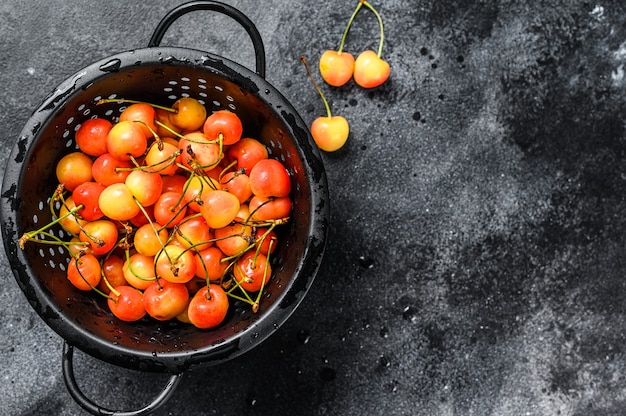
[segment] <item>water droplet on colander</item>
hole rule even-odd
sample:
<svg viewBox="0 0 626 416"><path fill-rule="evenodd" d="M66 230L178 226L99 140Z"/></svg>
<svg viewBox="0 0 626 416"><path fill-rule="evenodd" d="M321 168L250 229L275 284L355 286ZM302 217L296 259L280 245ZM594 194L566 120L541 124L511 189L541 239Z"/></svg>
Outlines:
<svg viewBox="0 0 626 416"><path fill-rule="evenodd" d="M114 72L118 71L121 65L121 60L116 58L115 58L103 64L99 67L100 70L106 72Z"/></svg>
<svg viewBox="0 0 626 416"><path fill-rule="evenodd" d="M156 351L152 351L151 354L153 357L157 357L157 352Z"/></svg>
<svg viewBox="0 0 626 416"><path fill-rule="evenodd" d="M265 92L265 94L269 94L272 92L268 89L266 89Z"/></svg>

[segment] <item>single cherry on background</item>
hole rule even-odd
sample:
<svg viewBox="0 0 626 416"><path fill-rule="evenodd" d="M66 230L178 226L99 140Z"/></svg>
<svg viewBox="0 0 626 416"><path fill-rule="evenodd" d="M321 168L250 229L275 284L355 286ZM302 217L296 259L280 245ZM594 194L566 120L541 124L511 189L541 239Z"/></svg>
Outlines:
<svg viewBox="0 0 626 416"><path fill-rule="evenodd" d="M349 125L347 121L344 117L336 115L332 115L329 104L320 88L315 81L307 64L306 59L303 55L301 59L306 69L308 75L321 98L325 106L327 113L327 117L321 116L314 120L310 129L314 140L320 149L329 152L338 151L346 142L349 135Z"/></svg>
<svg viewBox="0 0 626 416"><path fill-rule="evenodd" d="M337 51L331 50L326 50L320 58L319 65L320 74L326 83L332 86L339 87L344 85L352 78L354 70L355 60L354 56L350 53L342 51L350 28L355 17L362 6L360 1L356 8L351 16L347 25L343 33L339 47Z"/></svg>
<svg viewBox="0 0 626 416"><path fill-rule="evenodd" d="M364 88L374 88L383 84L390 76L390 64L381 58L384 39L384 28L382 18L376 9L367 1L361 0L357 8L358 9L363 5L374 13L379 23L380 33L380 39L377 53L371 50L366 50L357 56L354 67L354 79L357 84Z"/></svg>
<svg viewBox="0 0 626 416"><path fill-rule="evenodd" d="M332 86L339 87L344 85L352 78L354 70L355 60L354 56L348 52L342 51L340 46L340 50L336 51L332 50L326 50L320 58L319 65L320 74L326 83Z"/></svg>
<svg viewBox="0 0 626 416"><path fill-rule="evenodd" d="M389 78L390 72L390 65L372 50L366 50L358 56L355 62L354 79L357 84L365 88L374 88L384 83Z"/></svg>

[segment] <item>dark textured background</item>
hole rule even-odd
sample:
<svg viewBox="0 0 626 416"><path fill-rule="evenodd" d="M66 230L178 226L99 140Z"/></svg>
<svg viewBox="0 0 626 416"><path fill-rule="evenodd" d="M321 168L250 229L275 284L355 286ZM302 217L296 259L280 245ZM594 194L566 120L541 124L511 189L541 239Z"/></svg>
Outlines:
<svg viewBox="0 0 626 416"><path fill-rule="evenodd" d="M351 83L340 89L324 88L334 111L351 121L351 136L344 151L324 156L330 187L332 220L326 258L311 291L289 321L255 350L222 365L186 374L175 395L158 415L399 415L582 416L623 415L626 407L625 329L626 306L625 265L626 111L626 5L622 0L484 1L390 0L375 2L386 24L385 58L392 64L392 78L380 89L365 91ZM157 22L176 1L30 1L4 0L0 5L0 113L2 164L30 114L50 91L78 69L114 53L145 46ZM82 415L64 387L60 369L62 340L36 316L17 287L2 252L0 286L1 415ZM356 1L230 0L256 23L267 47L268 79L293 104L308 124L325 111L298 58L304 53L315 66L322 50L336 47ZM126 371L78 353L75 366L81 388L104 405L128 410L148 401L164 382L165 376ZM209 50L253 67L251 41L229 19L201 12L185 17L169 31L163 43ZM361 12L345 45L349 52L378 48L378 31L373 14Z"/></svg>

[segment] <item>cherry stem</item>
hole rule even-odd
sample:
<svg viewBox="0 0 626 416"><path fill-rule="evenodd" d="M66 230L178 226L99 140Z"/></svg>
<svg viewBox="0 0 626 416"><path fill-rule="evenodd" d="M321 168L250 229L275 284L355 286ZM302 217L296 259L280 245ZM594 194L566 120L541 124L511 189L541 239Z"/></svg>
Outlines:
<svg viewBox="0 0 626 416"><path fill-rule="evenodd" d="M307 63L306 58L303 54L301 57L301 61L302 61L306 69L308 75L314 87L318 93L321 97L325 106L327 112L328 118L331 118L332 116L331 112L330 107L323 93L318 85L315 80L309 67Z"/></svg>
<svg viewBox="0 0 626 416"><path fill-rule="evenodd" d="M384 30L383 23L382 19L380 15L377 11L370 3L365 0L361 0L361 4L365 5L367 8L373 12L378 20L380 29L380 39L379 46L377 54L378 58L381 58L384 39Z"/></svg>
<svg viewBox="0 0 626 416"><path fill-rule="evenodd" d="M127 99L121 99L114 98L110 99L101 99L96 102L96 105L99 105L107 103L118 103L143 104L147 104L155 108L161 109L173 113L178 113L177 109L172 108L142 101Z"/></svg>
<svg viewBox="0 0 626 416"><path fill-rule="evenodd" d="M50 235L46 231L50 228L64 219L74 214L78 211L83 208L82 204L75 207L70 210L64 215L58 218L57 218L38 229L23 234L19 241L19 245L22 250L26 242L32 239L39 234ZM55 244L44 240L36 240L41 242L45 242L49 244Z"/></svg>
<svg viewBox="0 0 626 416"><path fill-rule="evenodd" d="M360 0L359 3L353 12L349 20L342 36L339 48L337 52L339 54L341 54L350 28L356 16L362 7L363 5L363 0Z"/></svg>

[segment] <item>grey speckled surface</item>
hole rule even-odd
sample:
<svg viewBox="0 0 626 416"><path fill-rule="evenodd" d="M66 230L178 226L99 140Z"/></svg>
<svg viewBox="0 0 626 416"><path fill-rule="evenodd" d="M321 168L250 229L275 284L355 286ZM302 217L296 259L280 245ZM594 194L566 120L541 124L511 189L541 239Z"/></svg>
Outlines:
<svg viewBox="0 0 626 416"><path fill-rule="evenodd" d="M623 414L626 403L625 348L626 288L625 282L626 180L626 5L621 1L425 1L390 0L376 3L386 23L385 55L392 67L391 81L375 91L364 91L352 84L340 89L325 88L335 113L346 116L352 129L348 145L338 154L324 155L332 199L330 239L324 263L309 295L286 324L255 350L217 367L190 373L159 415L373 415L598 416ZM174 3L167 1L5 1L0 4L0 111L1 139L5 150L12 146L26 120L48 92L81 67L112 54L146 45L157 22ZM82 415L64 387L60 369L62 340L35 315L16 284L2 252L0 286L1 415ZM296 0L230 1L256 23L265 41L269 81L291 101L307 123L325 112L298 59L303 53L314 63L323 49L335 48L356 1L329 2ZM166 377L116 368L78 353L75 367L83 390L103 404L128 409L145 402L160 388ZM254 54L245 33L222 19L207 14L190 16L169 31L163 43L207 49L252 67ZM377 48L378 36L374 16L363 12L350 33L346 49Z"/></svg>

